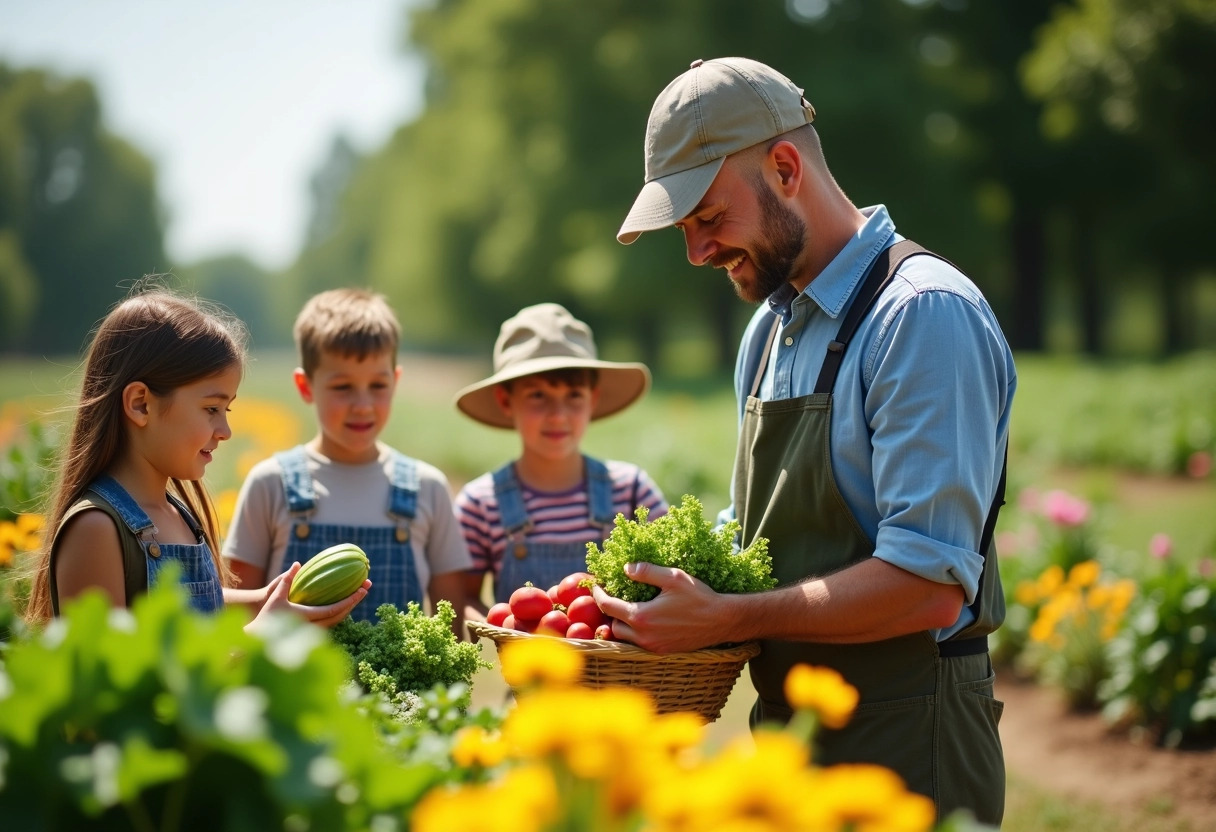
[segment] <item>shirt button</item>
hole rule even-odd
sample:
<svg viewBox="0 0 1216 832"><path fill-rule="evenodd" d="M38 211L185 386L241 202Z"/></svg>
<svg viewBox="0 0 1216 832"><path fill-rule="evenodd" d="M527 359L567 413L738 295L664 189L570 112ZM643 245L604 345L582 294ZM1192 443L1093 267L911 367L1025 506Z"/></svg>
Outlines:
<svg viewBox="0 0 1216 832"><path fill-rule="evenodd" d="M787 346L793 346L794 341L793 337L787 336L784 340L784 344Z"/></svg>

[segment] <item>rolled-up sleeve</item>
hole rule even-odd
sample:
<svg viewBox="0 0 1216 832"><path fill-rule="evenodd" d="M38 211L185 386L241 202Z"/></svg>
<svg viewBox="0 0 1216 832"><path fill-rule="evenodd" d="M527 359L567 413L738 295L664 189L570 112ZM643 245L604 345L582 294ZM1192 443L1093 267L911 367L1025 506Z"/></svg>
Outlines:
<svg viewBox="0 0 1216 832"><path fill-rule="evenodd" d="M975 597L984 562L978 550L984 524L993 499L1007 432L1007 412L1012 380L1004 339L990 314L973 298L953 290L920 287L883 312L876 337L869 342L863 371L866 384L864 408L869 431L877 527L875 556L931 581L961 585L969 604Z"/></svg>

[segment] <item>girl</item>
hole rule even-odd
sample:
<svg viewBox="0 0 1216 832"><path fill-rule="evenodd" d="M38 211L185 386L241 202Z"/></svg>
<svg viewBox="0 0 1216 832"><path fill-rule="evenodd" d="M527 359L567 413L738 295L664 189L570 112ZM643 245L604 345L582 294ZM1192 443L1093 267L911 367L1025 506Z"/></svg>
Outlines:
<svg viewBox="0 0 1216 832"><path fill-rule="evenodd" d="M194 609L211 613L226 602L244 604L256 615L248 628L257 629L273 610L288 609L326 627L342 619L366 594L369 582L343 601L322 608L291 604L286 597L299 563L257 590L233 590L231 575L218 555L216 515L201 478L219 443L231 436L226 415L241 380L245 358L244 328L166 290L155 288L137 293L117 305L102 322L86 356L80 401L63 456L47 521L48 534L36 572L27 616L41 623L60 613L62 603L88 589L99 588L116 605L128 605L157 581L167 562L177 564Z"/></svg>

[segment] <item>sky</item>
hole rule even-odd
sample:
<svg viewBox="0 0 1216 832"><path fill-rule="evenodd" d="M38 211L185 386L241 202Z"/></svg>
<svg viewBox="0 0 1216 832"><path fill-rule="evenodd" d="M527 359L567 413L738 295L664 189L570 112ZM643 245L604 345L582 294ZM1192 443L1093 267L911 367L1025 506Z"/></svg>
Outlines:
<svg viewBox="0 0 1216 832"><path fill-rule="evenodd" d="M0 60L12 67L38 66L63 75L85 75L98 87L106 127L140 149L156 163L159 195L167 216L166 248L174 263L185 264L219 254L241 252L267 269L279 269L294 260L307 222L309 177L325 159L334 137L341 131L360 151L375 150L401 124L416 116L421 104L421 65L403 54L406 0L0 0Z"/></svg>

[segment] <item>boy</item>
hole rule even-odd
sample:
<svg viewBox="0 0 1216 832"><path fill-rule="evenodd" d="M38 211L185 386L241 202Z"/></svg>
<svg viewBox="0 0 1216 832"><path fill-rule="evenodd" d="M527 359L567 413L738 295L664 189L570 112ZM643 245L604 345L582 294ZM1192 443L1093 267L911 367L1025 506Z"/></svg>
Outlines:
<svg viewBox="0 0 1216 832"><path fill-rule="evenodd" d="M259 587L294 561L303 563L328 546L350 542L362 547L369 558L372 586L365 601L351 613L354 618L374 621L377 606L389 602L403 610L410 601L422 603L424 590L432 603L447 598L457 611L456 632L462 632L464 574L472 564L459 527L455 521L447 479L437 468L402 454L376 440L389 418L393 394L402 371L396 360L401 328L382 295L358 289L333 289L309 299L295 322L294 333L301 363L292 376L302 400L316 408L319 431L311 441L256 464L243 485L223 552L243 586Z"/></svg>
<svg viewBox="0 0 1216 832"><path fill-rule="evenodd" d="M487 612L480 595L486 574L492 575L495 601L504 601L527 580L546 590L566 576L586 569L586 543L606 540L618 512L635 519L635 508L646 505L652 519L666 514L667 505L661 492L640 467L624 462L595 460L580 453L580 444L589 422L623 410L646 392L651 378L645 364L598 361L591 329L558 304L546 303L525 308L503 324L494 349L494 375L458 392L455 403L463 413L489 426L516 429L523 447L519 458L468 483L457 496L456 508L473 563L464 587L470 616Z"/></svg>

